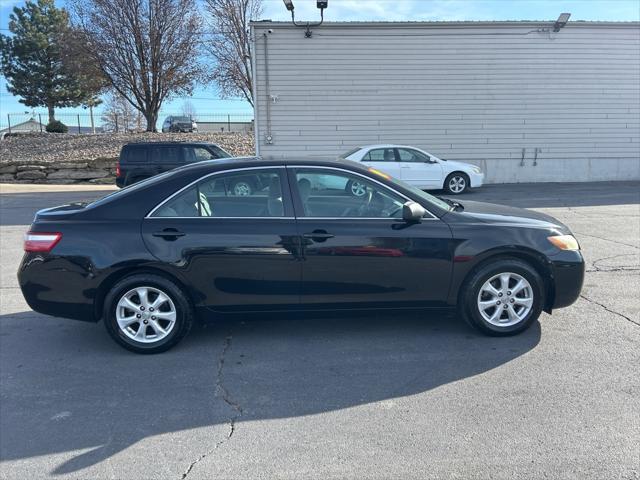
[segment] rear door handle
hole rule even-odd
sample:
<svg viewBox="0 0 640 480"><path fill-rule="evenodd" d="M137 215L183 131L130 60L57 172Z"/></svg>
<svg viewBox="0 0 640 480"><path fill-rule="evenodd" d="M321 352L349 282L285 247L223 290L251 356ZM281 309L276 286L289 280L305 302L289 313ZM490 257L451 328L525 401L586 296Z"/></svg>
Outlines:
<svg viewBox="0 0 640 480"><path fill-rule="evenodd" d="M303 237L317 241L324 241L328 239L333 238L336 236L334 235L329 233L324 230L314 230L313 232L305 233L304 232Z"/></svg>
<svg viewBox="0 0 640 480"><path fill-rule="evenodd" d="M164 229L164 230L152 233L152 236L157 237L167 238L176 237L181 237L186 235L186 234L175 229Z"/></svg>

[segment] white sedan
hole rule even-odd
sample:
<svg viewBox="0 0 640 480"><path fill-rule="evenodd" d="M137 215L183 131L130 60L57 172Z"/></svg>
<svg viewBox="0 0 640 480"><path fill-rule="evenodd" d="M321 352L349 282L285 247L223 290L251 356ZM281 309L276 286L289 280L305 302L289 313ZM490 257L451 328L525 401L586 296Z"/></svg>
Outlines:
<svg viewBox="0 0 640 480"><path fill-rule="evenodd" d="M423 150L411 146L393 145L371 145L352 149L340 157L345 159L362 162L368 166L384 172L409 184L424 190L431 189L443 189L452 194L460 194L468 189L483 186L484 175L478 166L461 162L443 160Z"/></svg>

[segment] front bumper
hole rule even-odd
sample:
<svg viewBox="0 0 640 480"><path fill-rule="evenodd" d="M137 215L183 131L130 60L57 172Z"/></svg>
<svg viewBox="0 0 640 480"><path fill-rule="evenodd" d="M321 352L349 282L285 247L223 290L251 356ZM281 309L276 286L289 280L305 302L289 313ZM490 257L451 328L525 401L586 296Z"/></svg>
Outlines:
<svg viewBox="0 0 640 480"><path fill-rule="evenodd" d="M557 255L553 256L551 265L555 288L552 305L552 308L560 308L568 306L572 304L579 298L583 284L585 271L585 263L582 255L580 251L563 251Z"/></svg>
<svg viewBox="0 0 640 480"><path fill-rule="evenodd" d="M483 185L485 176L484 173L475 173L471 172L470 174L469 172L470 187L473 188L481 187Z"/></svg>

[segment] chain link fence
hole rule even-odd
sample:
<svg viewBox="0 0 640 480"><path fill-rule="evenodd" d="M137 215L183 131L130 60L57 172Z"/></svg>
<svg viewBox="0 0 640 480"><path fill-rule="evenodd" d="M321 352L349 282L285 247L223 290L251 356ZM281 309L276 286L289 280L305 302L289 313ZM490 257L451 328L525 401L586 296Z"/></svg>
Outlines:
<svg viewBox="0 0 640 480"><path fill-rule="evenodd" d="M145 118L138 114L128 115L101 112L103 113L56 113L55 118L66 125L70 134L89 134L135 132L143 131L147 128ZM218 133L237 132L253 133L253 114L212 114L206 113L191 116L196 125L197 132L214 132ZM48 114L44 112L33 112L31 113L9 113L0 118L0 134L4 135L9 134L46 132L45 128L48 122ZM189 116L181 114L160 113L157 128L161 132L167 118L172 117L184 118Z"/></svg>

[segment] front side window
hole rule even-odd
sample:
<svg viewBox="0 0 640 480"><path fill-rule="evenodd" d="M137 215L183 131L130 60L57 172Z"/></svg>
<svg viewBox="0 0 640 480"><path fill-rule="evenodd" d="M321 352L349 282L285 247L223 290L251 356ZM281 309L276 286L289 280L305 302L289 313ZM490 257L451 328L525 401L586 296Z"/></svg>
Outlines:
<svg viewBox="0 0 640 480"><path fill-rule="evenodd" d="M279 169L259 169L255 170L238 171L209 176L169 200L156 210L152 216L157 217L216 217L220 218L231 217L237 218L248 217L280 217L284 216L285 207Z"/></svg>
<svg viewBox="0 0 640 480"><path fill-rule="evenodd" d="M363 161L384 162L392 162L396 161L395 157L394 148L384 148L382 149L374 149L370 151L363 157Z"/></svg>
<svg viewBox="0 0 640 480"><path fill-rule="evenodd" d="M186 163L190 163L219 158L214 155L207 149L203 147L193 146L186 146L182 147L184 158Z"/></svg>
<svg viewBox="0 0 640 480"><path fill-rule="evenodd" d="M302 170L296 171L296 178L299 195L305 217L341 218L402 218L402 205L406 200L383 186L375 182L354 174L330 170L316 169Z"/></svg>
<svg viewBox="0 0 640 480"><path fill-rule="evenodd" d="M411 149L407 149L399 148L398 150L398 154L401 162L417 162L422 163L429 162L430 160L429 156L419 151Z"/></svg>

